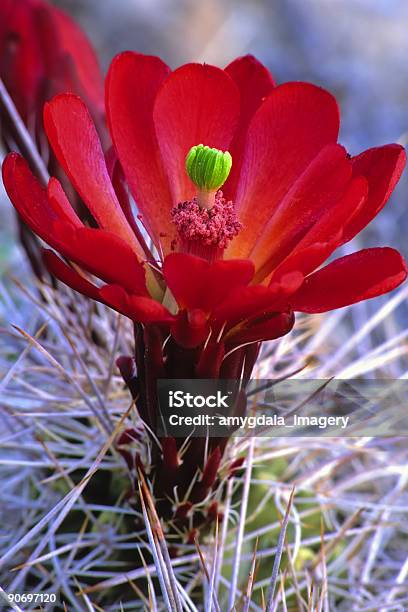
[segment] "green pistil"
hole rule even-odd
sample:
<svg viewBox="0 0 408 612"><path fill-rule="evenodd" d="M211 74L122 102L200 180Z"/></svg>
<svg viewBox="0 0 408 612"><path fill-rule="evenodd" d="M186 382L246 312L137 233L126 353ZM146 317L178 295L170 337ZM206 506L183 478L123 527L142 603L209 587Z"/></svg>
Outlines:
<svg viewBox="0 0 408 612"><path fill-rule="evenodd" d="M203 197L205 193L209 194L213 194L224 184L228 177L232 166L232 159L231 155L228 151L224 152L217 149L200 144L192 147L186 157L185 164L187 173L190 178L198 188L198 199L203 201L212 199Z"/></svg>

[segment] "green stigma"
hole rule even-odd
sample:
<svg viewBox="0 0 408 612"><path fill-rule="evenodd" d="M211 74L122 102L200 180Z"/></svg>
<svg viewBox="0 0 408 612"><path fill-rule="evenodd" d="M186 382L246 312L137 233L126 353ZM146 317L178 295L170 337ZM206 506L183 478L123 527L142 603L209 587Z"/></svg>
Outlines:
<svg viewBox="0 0 408 612"><path fill-rule="evenodd" d="M185 164L187 173L190 178L200 190L204 190L210 192L216 191L224 184L228 177L232 166L232 159L231 155L228 151L224 152L217 149L200 144L192 147L186 157Z"/></svg>

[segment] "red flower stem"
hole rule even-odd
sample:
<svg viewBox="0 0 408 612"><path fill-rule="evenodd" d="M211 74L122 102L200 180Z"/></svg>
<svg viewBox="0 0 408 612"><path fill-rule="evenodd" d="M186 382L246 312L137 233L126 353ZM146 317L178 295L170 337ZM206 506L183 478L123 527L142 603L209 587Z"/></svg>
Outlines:
<svg viewBox="0 0 408 612"><path fill-rule="evenodd" d="M49 174L45 165L32 138L18 112L2 80L0 78L0 111L7 121L21 153L27 160L40 181L46 186L49 179Z"/></svg>

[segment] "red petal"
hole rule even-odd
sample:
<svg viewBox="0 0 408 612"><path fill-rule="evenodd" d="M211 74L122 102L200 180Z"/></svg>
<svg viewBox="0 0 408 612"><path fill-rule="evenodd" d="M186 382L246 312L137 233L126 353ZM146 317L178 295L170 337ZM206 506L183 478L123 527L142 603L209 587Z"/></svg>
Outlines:
<svg viewBox="0 0 408 612"><path fill-rule="evenodd" d="M35 233L54 247L56 243L52 231L52 224L57 218L55 211L50 205L47 198L46 189L42 187L29 168L28 164L21 156L16 153L10 153L5 159L2 166L3 181L7 192L11 201L25 223L32 228Z"/></svg>
<svg viewBox="0 0 408 612"><path fill-rule="evenodd" d="M368 181L369 189L367 202L356 217L354 217L346 227L344 242L348 241L361 231L380 211L389 198L399 180L406 163L406 153L400 145L392 144L370 149L353 158L353 172L356 176L363 175Z"/></svg>
<svg viewBox="0 0 408 612"><path fill-rule="evenodd" d="M102 301L99 292L98 288L87 280L77 272L62 261L53 251L44 248L43 253L44 262L47 268L55 277L76 291L86 296L98 301Z"/></svg>
<svg viewBox="0 0 408 612"><path fill-rule="evenodd" d="M106 162L110 178L119 202L126 219L133 231L144 253L147 260L152 261L154 259L150 250L147 245L141 230L135 218L124 173L114 148L112 145L105 156Z"/></svg>
<svg viewBox="0 0 408 612"><path fill-rule="evenodd" d="M155 126L163 161L171 187L173 204L190 199L196 194L196 188L187 176L185 169L185 158L191 147L200 143L223 150L227 150L232 140L239 112L239 92L233 81L224 71L210 65L186 64L172 73L164 83L157 96L153 112Z"/></svg>
<svg viewBox="0 0 408 612"><path fill-rule="evenodd" d="M164 248L168 251L174 232L170 216L171 200L167 181L163 170L153 123L153 104L160 86L171 71L159 58L129 52L117 56L111 64L106 81L106 102L109 127L116 150L144 223L157 246L162 243ZM160 235L166 233L166 238Z"/></svg>
<svg viewBox="0 0 408 612"><path fill-rule="evenodd" d="M316 269L329 258L329 257L338 246L342 234L340 229L337 235L327 242L318 242L301 249L295 249L290 255L274 272L269 281L271 286L274 286L276 282L280 282L282 274L286 275L297 271L302 274L302 279Z"/></svg>
<svg viewBox="0 0 408 612"><path fill-rule="evenodd" d="M253 319L241 327L235 328L228 336L228 342L233 342L234 345L276 339L288 333L293 327L295 319L292 312L284 312L282 313L272 313L265 316Z"/></svg>
<svg viewBox="0 0 408 612"><path fill-rule="evenodd" d="M209 336L210 330L206 314L201 310L184 311L178 313L177 317L171 328L171 333L178 344L186 348L193 348L202 344Z"/></svg>
<svg viewBox="0 0 408 612"><path fill-rule="evenodd" d="M132 293L147 295L144 268L128 244L112 233L102 230L85 227L77 229L57 221L54 225L55 234L63 245L60 249L63 254L74 261L99 278L108 283L119 284L126 290Z"/></svg>
<svg viewBox="0 0 408 612"><path fill-rule="evenodd" d="M48 270L58 279L76 291L88 297L104 304L131 318L134 313L129 304L128 296L122 287L114 285L106 285L102 288L98 288L65 263L52 251L48 250L43 250L43 258Z"/></svg>
<svg viewBox="0 0 408 612"><path fill-rule="evenodd" d="M13 0L1 0L0 5L0 73L12 98L24 120L35 110L40 99L41 87L44 77L45 65L36 25L36 18L40 7L36 6L31 2L17 2Z"/></svg>
<svg viewBox="0 0 408 612"><path fill-rule="evenodd" d="M351 163L346 157L346 150L338 144L326 146L315 158L284 197L264 229L251 254L251 258L257 269L256 280L260 282L292 251L310 229L344 194L351 176Z"/></svg>
<svg viewBox="0 0 408 612"><path fill-rule="evenodd" d="M79 82L78 85L81 91L95 110L102 114L104 110L103 97L103 80L96 54L92 46L82 30L78 26L66 13L55 7L50 7L57 28L58 38L58 42L63 53L68 54L71 59L76 76Z"/></svg>
<svg viewBox="0 0 408 612"><path fill-rule="evenodd" d="M23 219L41 238L67 258L74 261L103 280L121 284L131 292L147 294L144 269L134 252L127 243L114 234L101 230L88 228L80 225L70 211L65 195L57 181L50 181L49 190L51 206L45 190L37 181L23 158L16 154L10 154L3 163L3 179L11 200Z"/></svg>
<svg viewBox="0 0 408 612"><path fill-rule="evenodd" d="M301 285L303 281L303 275L297 272L294 272L282 277L279 283L273 283L269 288L261 285L254 285L247 287L238 289L231 293L212 313L212 319L217 322L219 328L226 322L228 329L242 321L265 313L279 310L287 304L288 296L295 292Z"/></svg>
<svg viewBox="0 0 408 612"><path fill-rule="evenodd" d="M171 323L174 318L169 311L158 302L149 298L131 295L128 300L126 315L134 321L144 323Z"/></svg>
<svg viewBox="0 0 408 612"><path fill-rule="evenodd" d="M133 233L122 211L109 178L101 145L94 124L84 103L76 96L72 94L62 94L52 99L44 108L44 123L47 134L53 149L60 163L76 189L98 223L100 227L115 233L130 244L135 251L141 254L141 250Z"/></svg>
<svg viewBox="0 0 408 612"><path fill-rule="evenodd" d="M233 290L239 287L245 287L252 279L254 271L252 262L245 260L231 260L227 261L221 260L211 263L198 257L182 253L175 253L167 256L164 261L163 268L163 274L168 285L180 307L188 309L199 309L208 312L227 297Z"/></svg>
<svg viewBox="0 0 408 612"><path fill-rule="evenodd" d="M103 96L102 79L95 53L83 32L73 20L60 10L46 2L33 0L1 0L0 5L0 72L25 121L31 113L39 111L46 97L58 92L70 90L83 93L96 111L103 114Z"/></svg>
<svg viewBox="0 0 408 612"><path fill-rule="evenodd" d="M171 323L174 319L167 309L163 307L160 303L150 298L141 296L130 295L121 287L117 285L106 285L100 289L100 295L111 307L125 315L135 322L148 323L156 322L157 323Z"/></svg>
<svg viewBox="0 0 408 612"><path fill-rule="evenodd" d="M72 207L58 179L51 177L48 184L47 189L48 204L53 210L57 218L73 225L79 228L83 226L83 224Z"/></svg>
<svg viewBox="0 0 408 612"><path fill-rule="evenodd" d="M247 55L236 59L227 66L225 70L234 81L238 87L240 94L240 111L239 120L236 132L232 142L229 148L233 161L232 169L228 180L223 189L224 194L227 199L235 199L236 188L239 180L243 151L247 132L250 121L258 108L274 87L274 82L272 77L267 68L260 63L256 58L251 55Z"/></svg>
<svg viewBox="0 0 408 612"><path fill-rule="evenodd" d="M75 290L85 295L110 307L133 320L137 322L148 323L153 322L160 323L165 322L169 323L173 321L174 317L159 303L149 298L141 296L129 295L120 285L106 285L101 288L95 286L66 264L60 259L51 250L44 250L43 253L44 260L50 272L63 282Z"/></svg>
<svg viewBox="0 0 408 612"><path fill-rule="evenodd" d="M366 249L338 259L308 277L298 292L292 296L290 300L292 308L301 312L316 313L324 312L338 308L387 293L402 283L407 275L406 265L399 252L389 247Z"/></svg>
<svg viewBox="0 0 408 612"><path fill-rule="evenodd" d="M311 229L297 245L284 261L273 271L271 283L279 279L282 275L295 270L300 271L305 277L321 265L344 240L344 228L354 216L358 214L366 200L368 189L366 178L360 176L352 179L344 196L341 198L320 217Z"/></svg>
<svg viewBox="0 0 408 612"><path fill-rule="evenodd" d="M339 126L339 115L336 101L329 93L313 85L305 83L287 83L274 88L255 114L249 126L239 184L236 199L237 212L244 228L228 249L227 257L247 257L250 251L282 199L297 179L326 144L336 143Z"/></svg>

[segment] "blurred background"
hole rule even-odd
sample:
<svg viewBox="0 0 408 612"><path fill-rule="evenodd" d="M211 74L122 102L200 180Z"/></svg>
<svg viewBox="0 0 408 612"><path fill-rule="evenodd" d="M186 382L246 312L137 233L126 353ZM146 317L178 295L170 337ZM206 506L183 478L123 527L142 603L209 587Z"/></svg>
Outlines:
<svg viewBox="0 0 408 612"><path fill-rule="evenodd" d="M53 0L77 19L89 36L97 50L104 72L115 54L127 48L161 56L172 68L193 59L223 66L239 55L252 53L268 66L278 83L289 80L306 80L327 88L335 94L341 105L342 115L341 141L353 155L368 147L398 141L405 145L408 141L408 1L400 0L224 0L102 0ZM408 178L406 173L386 209L352 246L352 250L359 246L391 244L408 255L405 238L408 228L407 202ZM8 236L12 217L0 220Z"/></svg>

